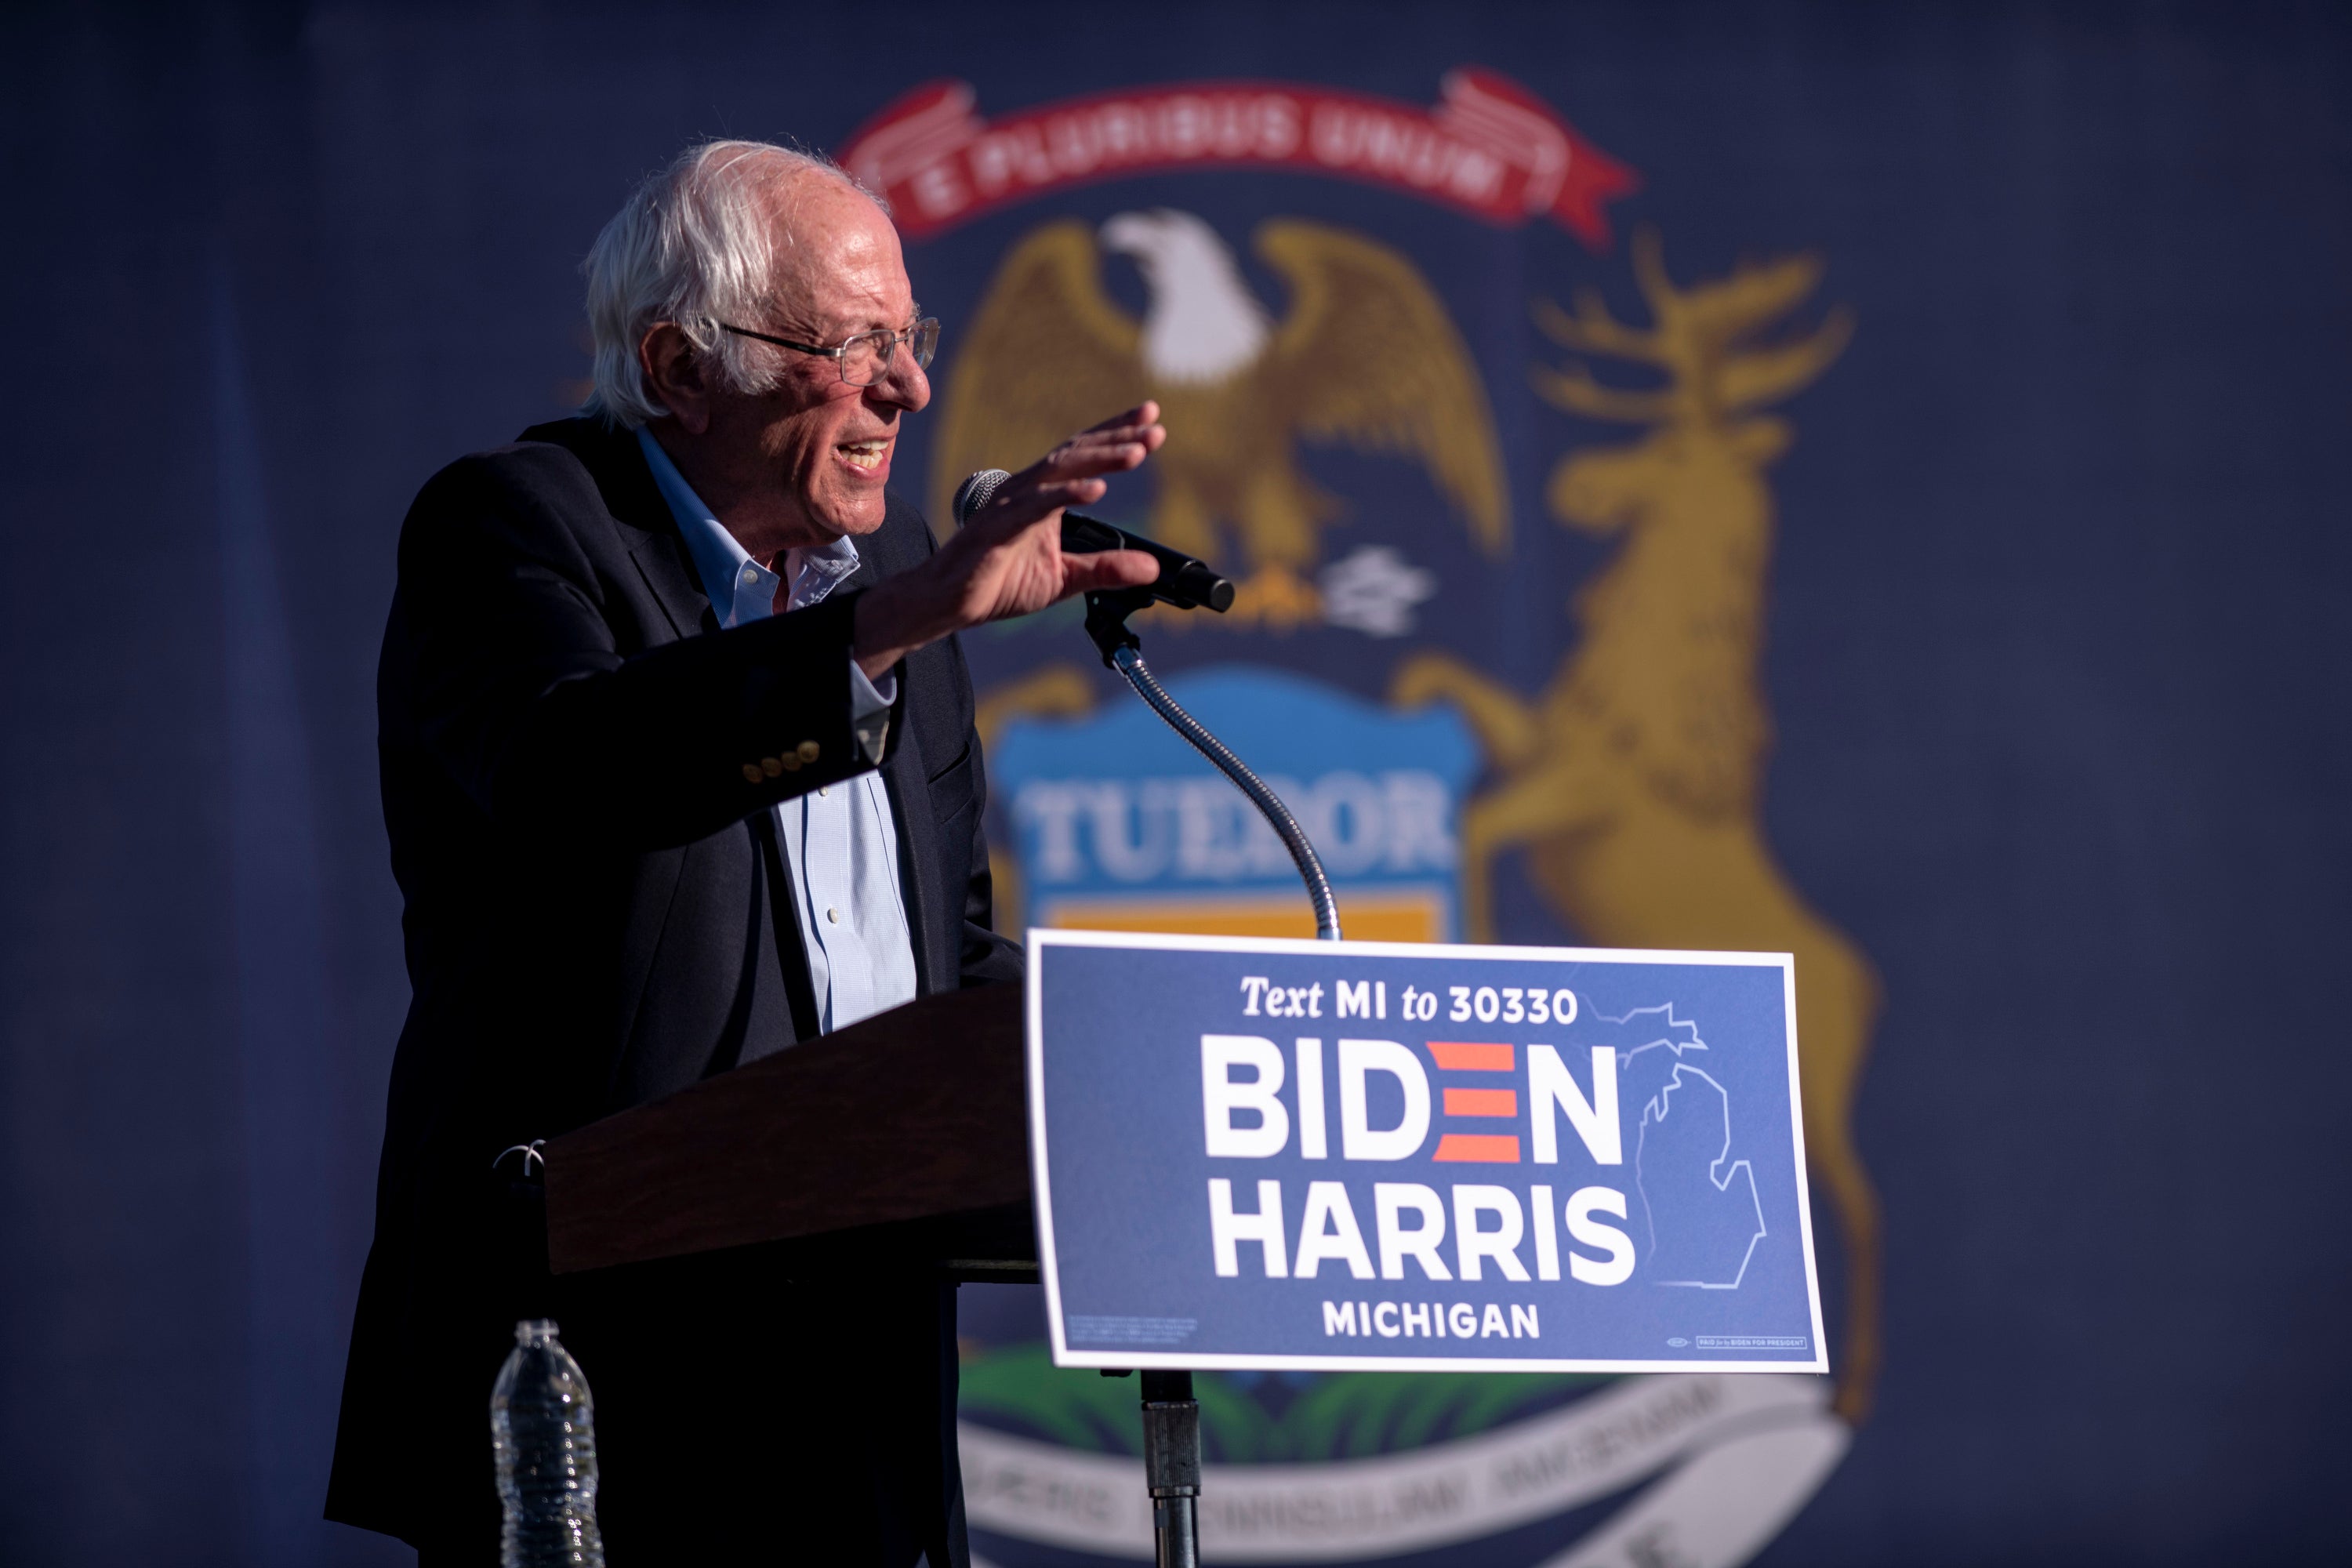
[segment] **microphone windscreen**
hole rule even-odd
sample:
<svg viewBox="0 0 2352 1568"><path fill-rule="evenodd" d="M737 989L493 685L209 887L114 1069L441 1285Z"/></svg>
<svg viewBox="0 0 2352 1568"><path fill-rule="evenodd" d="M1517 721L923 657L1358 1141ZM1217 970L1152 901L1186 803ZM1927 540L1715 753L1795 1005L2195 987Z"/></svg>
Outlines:
<svg viewBox="0 0 2352 1568"><path fill-rule="evenodd" d="M1010 476L1006 470L992 468L977 471L968 476L956 491L951 505L954 521L959 527L964 526L978 510L983 508Z"/></svg>

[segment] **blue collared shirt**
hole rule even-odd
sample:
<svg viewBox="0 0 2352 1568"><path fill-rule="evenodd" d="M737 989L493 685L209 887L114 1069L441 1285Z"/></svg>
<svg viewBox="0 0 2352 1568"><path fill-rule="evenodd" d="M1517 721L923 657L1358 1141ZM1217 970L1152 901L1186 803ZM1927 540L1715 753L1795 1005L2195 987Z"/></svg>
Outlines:
<svg viewBox="0 0 2352 1568"><path fill-rule="evenodd" d="M898 843L891 806L879 772L868 771L773 807L791 876L822 1030L831 1032L914 998L918 984L898 869ZM779 583L790 579L787 612L818 603L856 571L860 557L846 536L826 546L787 551L784 579L752 560L692 490L659 444L642 427L636 434L657 488L676 518L722 629L769 617ZM853 721L863 731L895 700L895 673L879 688L852 660Z"/></svg>

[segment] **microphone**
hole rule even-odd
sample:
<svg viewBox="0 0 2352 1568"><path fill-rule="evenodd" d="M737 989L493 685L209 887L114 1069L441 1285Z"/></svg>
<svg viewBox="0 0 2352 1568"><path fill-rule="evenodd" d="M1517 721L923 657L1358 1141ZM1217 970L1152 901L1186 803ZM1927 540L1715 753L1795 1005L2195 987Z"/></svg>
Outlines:
<svg viewBox="0 0 2352 1568"><path fill-rule="evenodd" d="M1221 615L1230 608L1235 592L1233 584L1201 560L1076 511L1064 510L1061 546L1068 553L1089 553L1118 549L1140 551L1156 558L1160 575L1147 588L1153 597L1181 608L1206 607ZM959 527L966 525L1011 476L1003 469L989 469L973 472L961 483L952 500L952 511Z"/></svg>

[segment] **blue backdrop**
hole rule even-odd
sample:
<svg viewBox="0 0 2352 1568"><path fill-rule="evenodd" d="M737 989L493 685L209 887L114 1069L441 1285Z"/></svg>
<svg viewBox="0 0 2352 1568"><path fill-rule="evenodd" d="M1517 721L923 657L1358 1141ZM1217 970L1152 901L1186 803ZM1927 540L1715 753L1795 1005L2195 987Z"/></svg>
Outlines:
<svg viewBox="0 0 2352 1568"><path fill-rule="evenodd" d="M1542 224L1509 232L1372 187L1267 173L1094 186L909 246L918 294L949 320L942 376L1003 253L1048 216L1179 205L1240 243L1269 210L1369 233L1411 258L1449 309L1493 397L1516 553L1480 565L1452 521L1420 534L1369 506L1364 536L1458 568L1423 609L1423 641L1530 695L1577 643L1560 605L1614 557L1545 509L1553 457L1611 434L1528 395L1528 298L1596 286L1617 318L1646 323L1624 237L1654 225L1680 286L1803 252L1827 260L1804 320L1850 309L1853 339L1796 406L1800 437L1770 473L1779 515L1759 689L1776 737L1756 821L1808 903L1869 957L1885 1000L1850 1122L1884 1212L1882 1365L1850 1450L1760 1562L2301 1562L2341 1555L2351 1375L2335 1314L2352 1300L2347 1064L2330 1023L2351 919L2345 462L2352 402L2352 25L2336 7L1617 4L1530 7L1187 6L1162 21L1118 8L278 5L34 9L0 23L0 105L13 214L0 255L21 382L4 426L0 1131L0 1557L32 1564L401 1563L404 1549L317 1521L350 1310L366 1243L385 1070L407 995L374 782L373 675L402 511L436 467L569 407L586 368L577 261L632 183L699 135L789 136L833 148L908 88L960 78L989 116L1148 82L1255 77L1429 104L1450 66L1504 70L1640 176L1603 250ZM1248 658L1386 699L1399 647L1322 630L1169 647L1172 666ZM1490 896L1505 941L1579 936L1535 850L1506 849ZM988 683L1087 656L1066 626L977 651ZM928 495L919 436L900 484ZM1345 453L1313 470L1346 492Z"/></svg>

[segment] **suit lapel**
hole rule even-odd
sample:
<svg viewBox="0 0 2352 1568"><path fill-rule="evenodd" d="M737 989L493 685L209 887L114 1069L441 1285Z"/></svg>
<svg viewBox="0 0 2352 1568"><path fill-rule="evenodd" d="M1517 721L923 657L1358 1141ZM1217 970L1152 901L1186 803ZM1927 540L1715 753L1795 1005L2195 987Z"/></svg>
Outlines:
<svg viewBox="0 0 2352 1568"><path fill-rule="evenodd" d="M717 629L717 618L676 521L656 485L635 435L593 419L578 418L531 427L521 437L564 446L581 460L598 488L608 511L619 524L632 560L677 638Z"/></svg>
<svg viewBox="0 0 2352 1568"><path fill-rule="evenodd" d="M902 887L920 995L956 988L961 963L952 940L940 941L940 921L950 918L960 927L961 901L951 902L940 879L940 846L929 784L929 773L919 727L914 721L916 672L930 649L908 657L898 671L903 689L893 719L894 737L882 771L898 829ZM924 526L916 513L894 502L883 529L859 542L860 564L840 591L869 589L920 557L920 549L910 549L904 530Z"/></svg>
<svg viewBox="0 0 2352 1568"><path fill-rule="evenodd" d="M648 533L631 549L631 558L677 637L682 638L718 629L717 617L680 535L674 527L667 537Z"/></svg>
<svg viewBox="0 0 2352 1568"><path fill-rule="evenodd" d="M655 484L642 453L632 436L625 451L614 454L612 483L600 473L597 478L615 518L640 536L631 545L631 557L678 638L718 629L718 618L675 517Z"/></svg>
<svg viewBox="0 0 2352 1568"><path fill-rule="evenodd" d="M916 966L919 995L953 988L958 969L952 955L939 952L933 937L945 891L937 885L939 845L919 731L908 720L908 707L902 702L893 720L899 731L882 771L898 831L901 889L907 903L908 924Z"/></svg>

